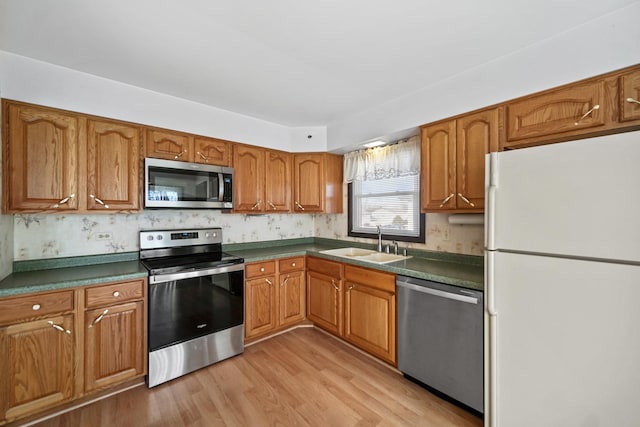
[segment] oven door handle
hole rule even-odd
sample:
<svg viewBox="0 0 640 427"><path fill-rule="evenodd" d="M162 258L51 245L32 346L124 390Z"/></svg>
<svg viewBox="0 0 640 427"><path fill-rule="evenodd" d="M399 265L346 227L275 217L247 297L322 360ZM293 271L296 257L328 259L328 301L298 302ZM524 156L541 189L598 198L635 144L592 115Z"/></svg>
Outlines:
<svg viewBox="0 0 640 427"><path fill-rule="evenodd" d="M196 269L188 271L183 271L178 273L155 275L150 275L149 280L149 284L154 284L180 280L217 274L221 274L231 272L240 271L244 271L244 263L240 264L231 264L218 266L210 269Z"/></svg>

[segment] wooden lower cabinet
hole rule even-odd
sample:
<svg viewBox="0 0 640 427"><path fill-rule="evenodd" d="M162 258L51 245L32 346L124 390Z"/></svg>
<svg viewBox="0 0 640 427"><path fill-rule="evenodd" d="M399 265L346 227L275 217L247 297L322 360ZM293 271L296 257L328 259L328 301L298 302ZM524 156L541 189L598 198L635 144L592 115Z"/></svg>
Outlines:
<svg viewBox="0 0 640 427"><path fill-rule="evenodd" d="M393 365L397 364L396 351L396 308L395 275L349 265L345 265L344 339Z"/></svg>
<svg viewBox="0 0 640 427"><path fill-rule="evenodd" d="M343 330L342 304L343 304L342 286L343 268L341 263L321 259L317 258L309 257L307 261L308 268L307 273L307 317L318 326L337 335L342 336Z"/></svg>
<svg viewBox="0 0 640 427"><path fill-rule="evenodd" d="M245 264L245 339L253 339L271 334L303 321L306 313L305 300L305 282L304 271L305 267L304 256Z"/></svg>
<svg viewBox="0 0 640 427"><path fill-rule="evenodd" d="M318 326L340 337L371 354L395 366L397 362L396 347L396 308L395 275L374 270L317 258L309 257L307 277L307 317Z"/></svg>
<svg viewBox="0 0 640 427"><path fill-rule="evenodd" d="M74 326L74 314L62 314L36 320L18 323L0 328L0 420L11 421L55 406L68 401L74 397L75 342L77 332Z"/></svg>
<svg viewBox="0 0 640 427"><path fill-rule="evenodd" d="M147 342L146 333L146 279L134 280L46 293L29 294L0 299L0 425L33 415L109 387L114 387L123 382L142 376L146 373Z"/></svg>

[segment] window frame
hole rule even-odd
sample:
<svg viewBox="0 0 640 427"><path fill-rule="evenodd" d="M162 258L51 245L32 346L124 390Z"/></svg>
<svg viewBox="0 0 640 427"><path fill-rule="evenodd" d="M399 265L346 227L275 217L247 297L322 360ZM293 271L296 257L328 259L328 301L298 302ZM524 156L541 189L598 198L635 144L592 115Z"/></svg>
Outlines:
<svg viewBox="0 0 640 427"><path fill-rule="evenodd" d="M348 183L347 189L348 197L347 208L348 226L347 235L351 237L369 238L377 240L378 236L376 232L370 233L352 231L353 225L353 211L352 207L353 197L353 183ZM420 211L419 216L420 231L418 236L409 236L403 235L385 234L383 229L382 239L387 240L392 240L415 243L425 243L425 214ZM421 193L418 189L418 206L421 206L420 201L420 195Z"/></svg>

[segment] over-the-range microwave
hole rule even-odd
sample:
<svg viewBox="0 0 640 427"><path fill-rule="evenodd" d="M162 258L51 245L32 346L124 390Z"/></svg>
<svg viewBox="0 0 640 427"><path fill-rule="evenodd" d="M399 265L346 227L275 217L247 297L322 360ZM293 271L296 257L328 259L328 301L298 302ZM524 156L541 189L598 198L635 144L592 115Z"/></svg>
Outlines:
<svg viewBox="0 0 640 427"><path fill-rule="evenodd" d="M145 171L144 204L145 208L218 209L233 209L233 168L196 163L150 158L145 158Z"/></svg>

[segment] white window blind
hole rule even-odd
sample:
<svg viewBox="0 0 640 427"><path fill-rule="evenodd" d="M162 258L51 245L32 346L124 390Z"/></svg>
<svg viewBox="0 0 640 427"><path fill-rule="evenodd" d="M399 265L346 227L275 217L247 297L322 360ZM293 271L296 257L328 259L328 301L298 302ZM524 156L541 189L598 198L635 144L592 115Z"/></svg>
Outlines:
<svg viewBox="0 0 640 427"><path fill-rule="evenodd" d="M376 233L376 227L380 226L384 234L399 236L416 237L420 236L420 212L419 175L404 176L366 181L356 180L352 182L352 193L350 210L351 220L351 232L360 233Z"/></svg>

